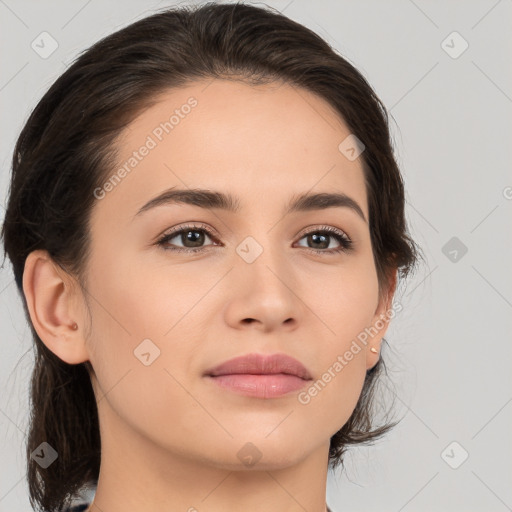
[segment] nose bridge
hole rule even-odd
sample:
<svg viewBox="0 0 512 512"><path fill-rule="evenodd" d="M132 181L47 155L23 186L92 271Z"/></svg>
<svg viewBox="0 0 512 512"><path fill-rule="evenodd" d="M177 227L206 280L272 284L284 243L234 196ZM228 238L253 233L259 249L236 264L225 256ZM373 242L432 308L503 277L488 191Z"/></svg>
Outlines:
<svg viewBox="0 0 512 512"><path fill-rule="evenodd" d="M284 233L283 225L277 223L275 211L266 210L258 216L250 217L251 223L246 216L245 224L235 232L241 238L233 248L229 281L228 301L224 310L226 322L236 330L247 327L261 329L267 332L280 328L295 330L306 313L293 266L290 260L292 253L289 249L289 235Z"/></svg>
<svg viewBox="0 0 512 512"><path fill-rule="evenodd" d="M243 281L250 285L253 290L264 285L265 288L269 286L275 291L279 290L282 292L287 289L287 285L291 281L290 268L286 261L285 247L283 242L276 239L276 230L262 230L248 235L240 242L236 248L237 257L239 258L237 265L240 270L238 274Z"/></svg>
<svg viewBox="0 0 512 512"><path fill-rule="evenodd" d="M240 321L245 322L249 319L255 321L266 330L272 330L280 326L284 326L296 328L296 323L290 321L299 319L301 306L297 298L298 294L293 292L293 278L291 268L286 261L285 248L283 242L276 239L278 235L272 231L268 233L264 231L257 233L253 231L251 235L246 236L236 247L236 256L235 271L233 275L233 287L234 293L228 311L228 318L236 325L240 325Z"/></svg>

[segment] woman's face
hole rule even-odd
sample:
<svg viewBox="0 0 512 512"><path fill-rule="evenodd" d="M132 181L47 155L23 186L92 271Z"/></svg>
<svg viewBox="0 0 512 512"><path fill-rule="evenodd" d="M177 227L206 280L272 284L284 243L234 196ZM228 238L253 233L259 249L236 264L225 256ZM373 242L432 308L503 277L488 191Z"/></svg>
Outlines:
<svg viewBox="0 0 512 512"><path fill-rule="evenodd" d="M346 423L359 397L367 369L376 364L378 355L369 351L385 333L383 329L348 361L345 355L359 334L376 322L390 304L380 303L368 222L369 215L361 158L349 158L338 147L351 133L325 101L304 90L287 85L255 86L215 79L168 92L130 124L118 144L118 160L109 183L94 193L97 198L91 217L92 254L88 264L87 299L92 319L91 335L86 344L92 366L102 429L136 433L163 452L223 468L241 468L251 456L261 468L286 467L315 452L327 455L330 437ZM207 371L228 360L249 354L285 354L298 360L309 372L311 381L290 377L274 377L286 387L272 395L271 377L209 378ZM163 201L138 213L142 207L165 191L201 190L233 197L233 204L223 205L206 201ZM314 204L312 208L287 210L300 195L324 193L346 194L357 206ZM353 241L350 250L335 251L345 246L336 236L337 232ZM185 228L185 232L158 242L165 234ZM315 392L307 392L319 378L324 384ZM345 362L340 372L332 370L342 357ZM258 392L251 387L260 378ZM331 369L331 379L322 376Z"/></svg>

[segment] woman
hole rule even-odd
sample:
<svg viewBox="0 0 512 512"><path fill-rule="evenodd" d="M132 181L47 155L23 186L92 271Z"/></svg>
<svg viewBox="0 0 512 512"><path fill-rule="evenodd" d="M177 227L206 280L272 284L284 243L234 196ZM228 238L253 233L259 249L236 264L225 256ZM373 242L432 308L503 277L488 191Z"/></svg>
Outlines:
<svg viewBox="0 0 512 512"><path fill-rule="evenodd" d="M373 414L374 391L384 364L381 355L386 329L401 304L392 303L398 281L412 270L419 255L405 223L403 183L392 149L385 108L362 75L315 33L273 10L246 4L209 5L162 10L103 39L82 54L45 94L24 126L14 151L12 178L2 235L35 341L36 359L31 388L31 422L27 446L27 475L32 506L48 511L62 510L86 484L98 486L87 511L296 511L324 512L328 466L337 467L350 444L374 442L397 423L377 424Z"/></svg>

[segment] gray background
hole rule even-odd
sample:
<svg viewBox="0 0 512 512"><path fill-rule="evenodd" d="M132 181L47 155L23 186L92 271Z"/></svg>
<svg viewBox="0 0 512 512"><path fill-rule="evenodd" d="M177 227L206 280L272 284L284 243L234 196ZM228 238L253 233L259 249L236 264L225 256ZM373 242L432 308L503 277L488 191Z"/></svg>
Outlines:
<svg viewBox="0 0 512 512"><path fill-rule="evenodd" d="M397 155L407 188L407 216L412 234L425 253L426 263L398 294L404 309L392 322L387 338L393 349L387 352L389 389L402 423L376 446L351 449L346 459L346 473L329 473L328 502L335 511L512 511L511 374L512 289L511 271L512 177L510 172L512 137L512 72L511 67L512 1L342 1L270 0L266 3L316 31L337 49L365 75L391 113ZM20 128L41 96L78 53L103 36L172 2L28 1L0 0L0 44L1 60L0 97L2 117L0 144L2 205L7 195L12 150ZM23 437L27 422L27 387L32 361L30 333L14 283L9 260L0 272L0 386L0 512L30 511L25 477ZM59 43L55 52L43 60L30 45L45 30ZM459 55L466 41L470 47Z"/></svg>

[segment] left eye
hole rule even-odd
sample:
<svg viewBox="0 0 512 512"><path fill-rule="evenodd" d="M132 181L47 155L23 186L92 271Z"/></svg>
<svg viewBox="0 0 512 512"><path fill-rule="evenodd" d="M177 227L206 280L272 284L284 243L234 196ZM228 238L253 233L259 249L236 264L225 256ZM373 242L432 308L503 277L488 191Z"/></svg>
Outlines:
<svg viewBox="0 0 512 512"><path fill-rule="evenodd" d="M318 249L328 249L330 244L328 239L335 239L338 243L340 247L333 248L329 251L320 251L323 252L339 252L345 250L350 250L352 242L346 235L342 235L336 232L331 232L328 230L326 231L312 231L303 236L301 239L306 238L314 244L320 244L320 247L312 248L313 250L318 251ZM310 246L306 248L311 249Z"/></svg>
<svg viewBox="0 0 512 512"><path fill-rule="evenodd" d="M160 246L165 250L169 250L179 252L199 252L207 249L203 246L206 237L212 239L216 242L218 242L211 232L204 228L191 226L181 228L163 236L156 244ZM323 228L309 231L302 236L299 240L306 239L319 247L303 247L308 250L318 254L319 253L331 254L352 250L352 242L347 235L338 229L327 226ZM330 241L333 237L338 242L339 246L334 248L329 249ZM186 247L181 247L171 243L175 238L179 239Z"/></svg>

